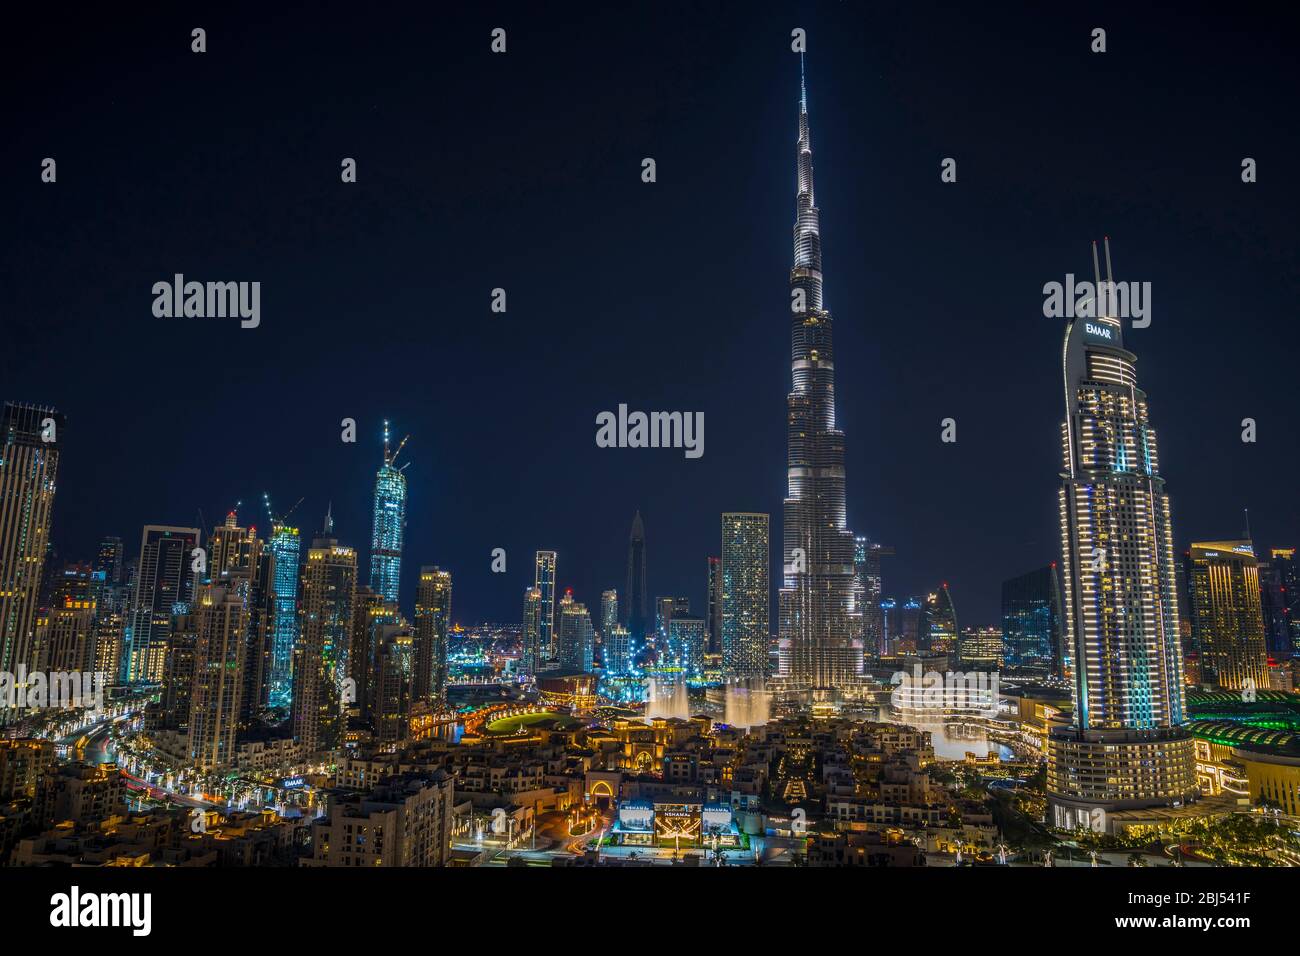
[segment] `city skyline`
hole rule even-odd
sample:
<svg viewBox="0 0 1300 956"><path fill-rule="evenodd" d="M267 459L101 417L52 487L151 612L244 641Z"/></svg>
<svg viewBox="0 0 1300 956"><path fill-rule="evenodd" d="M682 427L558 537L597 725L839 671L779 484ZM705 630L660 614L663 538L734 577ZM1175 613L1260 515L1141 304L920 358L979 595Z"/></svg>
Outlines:
<svg viewBox="0 0 1300 956"><path fill-rule="evenodd" d="M384 249L400 243L436 259L446 210L374 221L397 170L414 187L460 168L426 137L405 150L372 123L332 130L345 143L379 135L337 217L306 224L302 239L335 276L354 272L386 292L378 309L329 278L314 293L305 271L212 257L210 239L260 220L236 188L266 156L245 153L220 186L236 197L229 212L201 206L202 244L183 237L173 257L142 236L133 253L114 248L76 284L56 278L74 265L41 215L67 219L60 196L84 197L92 183L65 170L54 188L33 182L16 197L32 280L15 284L11 323L18 347L5 358L6 399L51 403L66 415L73 452L65 456L54 536L62 558L87 558L102 534L133 538L145 522L187 526L269 491L277 502L305 497L302 524L312 526L332 499L340 535L365 548L381 421L388 417L414 436L408 454L411 498L400 593L413 594L420 562L441 563L456 573L462 620L510 619L532 550L559 550L571 586L589 600L622 580L622 541L606 531L640 508L653 554L651 592L702 595L698 559L716 553L715 516L731 509L778 514L782 479L762 463L782 438L782 400L772 392L788 360L779 339L791 172L777 160L791 145L790 113L798 68L783 17L758 16L722 45L707 14L690 27L727 53L725 72L689 55L681 79L656 91L683 121L669 124L629 79L651 50L610 71L644 133L607 147L576 137L602 203L623 209L610 241L623 265L589 244L598 296L617 316L607 366L571 347L581 328L552 310L558 287L499 235L508 210L496 207L466 224L468 245L494 253L489 264L467 262L448 289L384 268L341 236L369 229ZM1286 547L1300 536L1284 479L1298 467L1285 386L1295 346L1265 323L1294 300L1295 266L1278 252L1291 185L1270 174L1264 156L1286 154L1291 131L1247 120L1266 111L1249 98L1226 138L1263 163L1259 183L1240 183L1240 157L1190 148L1196 166L1142 174L1146 203L1124 201L1136 172L1121 164L1086 164L1052 149L1070 123L1043 113L1040 94L1012 90L1006 66L984 79L962 68L959 103L1005 96L1005 110L1039 117L1040 147L1019 131L990 153L945 101L958 75L956 67L927 78L900 62L874 31L908 29L911 15L897 12L871 30L815 10L808 14L810 91L819 114L820 185L839 352L855 373L838 384L854 530L899 549L885 565L889 594L923 594L946 579L970 621L996 621L999 582L1056 556L1055 504L1031 469L989 477L1007 426L1022 440L1026 460L1053 462L1054 378L1044 357L1057 351L1058 324L1040 316L1043 283L1088 271L1084 241L1111 234L1129 275L1152 280L1156 298L1143 379L1180 411L1163 427L1180 552L1192 540L1235 537L1248 506L1257 542ZM146 402L143 378L102 391L90 360L122 355L120 340L145 368L171 352L219 346L240 355L238 379L261 390L299 366L367 386L335 388L322 404L276 399L273 423L236 432L238 456L195 474L203 445L188 404ZM424 350L425 333L399 323L393 341L368 334L392 314L425 314L412 295L472 318L447 344L476 351L489 340L504 382L524 373L527 355L548 357L549 404L531 410L513 388L479 387L477 377L450 366L431 392L400 354ZM683 276L687 318L647 286L663 261L641 234L664 228L701 189L740 223L735 252L713 263L712 292ZM263 323L249 330L196 320L158 320L148 313L148 283L173 273L263 280ZM591 439L594 414L622 401L633 407L701 407L709 418L709 451L697 462L669 452L597 449ZM1059 102L1115 101L1141 62L1119 48L1102 64L1054 37L1042 54L1026 43L1027 70L1053 56L1072 67L1050 75ZM553 204L572 199L584 225L567 227L576 239L603 222L570 176L547 165L510 193L529 222L555 222ZM1150 89L1165 120L1145 133L1133 106L1110 117L1129 154L1158 157L1187 108ZM1112 32L1135 31L1150 54L1180 58L1198 35L1178 24L1157 35L1146 16L1122 15ZM571 129L537 133L530 103L490 120L467 116L481 149L495 149L513 115L541 150ZM475 77L490 95L516 85L481 55L454 50L427 70ZM1245 53L1229 41L1199 83L1234 89ZM727 102L745 149L704 127L705 103ZM1230 396L1192 387L1187 370L1213 367L1245 384ZM994 15L987 24L961 23L973 45L1005 32L1009 45L1027 28ZM519 465L564 450L575 467L520 483ZM66 155L37 120L16 146ZM512 178L499 159L474 175L485 195ZM547 66L543 88L577 90L571 65ZM688 169L677 149L689 137L711 158L708 169ZM26 353L49 354L66 373L47 383ZM963 30L941 20L934 43L952 53ZM276 184L306 176L310 166L264 168ZM637 174L642 156L658 156L659 181L644 185ZM700 333L723 367L680 346ZM499 546L511 557L508 574L492 575L489 552ZM1186 276L1233 275L1232 295ZM138 176L107 156L103 175L134 183ZM123 476L112 496L96 493L102 470ZM342 417L358 421L356 445L337 441ZM123 106L125 128L147 145L146 126ZM940 159L958 158L958 182L940 183ZM939 443L940 420L957 418L958 443ZM1259 421L1259 443L1240 443L1240 420ZM482 462L474 481L448 463L460 458ZM216 93L195 77L184 92L202 102ZM490 291L509 292L508 312L490 313ZM1260 239L1243 247L1238 222L1248 216ZM221 87L256 114L247 86ZM510 55L530 64L540 51L522 42ZM701 236L685 235L683 251L698 261ZM311 314L315 335L287 318L288 312ZM209 181L215 170L200 162L186 182ZM941 115L957 125L951 139L934 129ZM163 29L145 23L141 37L161 44ZM81 287L102 289L93 307L80 301ZM1031 223L1015 196L1039 203ZM1203 435L1221 452L1199 457ZM258 244L280 248L263 225ZM422 175L409 166L423 143ZM505 446L491 438L520 425ZM674 27L655 26L671 48ZM992 238L973 241L975 223Z"/></svg>
<svg viewBox="0 0 1300 956"><path fill-rule="evenodd" d="M392 868L538 870L716 870L854 870L841 885L869 891L882 867L947 884L1046 941L1075 897L1077 928L1235 928L1284 921L1275 869L1300 867L1300 438L1291 314L1300 295L1290 163L1300 129L1276 120L1298 75L1287 31L1237 12L860 6L829 0L752 11L718 0L661 9L365 10L257 11L99 10L65 31L66 13L35 9L15 61L19 74L12 220L0 270L0 869L17 923L203 937L251 930L247 919L194 917L197 869L240 898ZM429 908L402 895L417 884L464 897L464 874L352 893L398 917ZM890 882L884 918L909 922L933 901ZM266 941L324 925L288 903ZM1253 875L1206 891L1211 866Z"/></svg>

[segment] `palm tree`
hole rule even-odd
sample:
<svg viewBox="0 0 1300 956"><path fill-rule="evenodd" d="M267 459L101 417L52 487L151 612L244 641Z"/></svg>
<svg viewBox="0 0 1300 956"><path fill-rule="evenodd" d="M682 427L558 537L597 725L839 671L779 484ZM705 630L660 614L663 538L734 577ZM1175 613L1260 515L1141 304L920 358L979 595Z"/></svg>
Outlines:
<svg viewBox="0 0 1300 956"><path fill-rule="evenodd" d="M1135 852L1130 854L1128 857L1128 865L1131 867L1144 867L1147 865L1144 854Z"/></svg>

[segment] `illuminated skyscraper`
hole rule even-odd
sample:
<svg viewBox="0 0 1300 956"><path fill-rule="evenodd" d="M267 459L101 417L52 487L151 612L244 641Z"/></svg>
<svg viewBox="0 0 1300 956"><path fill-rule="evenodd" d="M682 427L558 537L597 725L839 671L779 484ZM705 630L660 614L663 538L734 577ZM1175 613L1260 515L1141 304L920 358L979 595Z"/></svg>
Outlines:
<svg viewBox="0 0 1300 956"><path fill-rule="evenodd" d="M602 592L601 601L599 642L600 646L600 665L608 671L609 666L608 655L609 643L619 622L618 605L618 592L614 588Z"/></svg>
<svg viewBox="0 0 1300 956"><path fill-rule="evenodd" d="M1066 417L1061 433L1063 468L1059 495L1066 634L1074 650L1074 727L1051 734L1048 751L1049 822L1059 827L1110 830L1109 814L1125 809L1180 804L1198 796L1192 741L1178 726L1186 719L1169 500L1159 471L1156 436L1149 419L1146 395L1136 386L1135 355L1123 347L1123 328L1119 318L1073 318L1066 325L1062 367ZM1112 281L1107 241L1107 280L1103 285L1093 244L1094 271L1099 289Z"/></svg>
<svg viewBox="0 0 1300 956"><path fill-rule="evenodd" d="M536 551L535 587L539 592L538 625L538 665L553 660L556 654L555 637L555 590L557 555L555 551Z"/></svg>
<svg viewBox="0 0 1300 956"><path fill-rule="evenodd" d="M724 513L722 517L721 598L723 674L728 680L767 677L770 637L770 586L769 515L754 513Z"/></svg>
<svg viewBox="0 0 1300 956"><path fill-rule="evenodd" d="M526 590L521 631L521 643L520 674L528 678L535 677L542 660L540 645L541 619L541 589L535 586Z"/></svg>
<svg viewBox="0 0 1300 956"><path fill-rule="evenodd" d="M207 579L215 586L225 587L245 601L244 659L240 665L245 685L239 697L241 726L249 727L268 702L273 651L272 646L271 617L274 609L271 593L274 575L273 556L268 552L253 526L245 528L239 524L237 512L231 509L222 525L214 529L208 540Z"/></svg>
<svg viewBox="0 0 1300 956"><path fill-rule="evenodd" d="M199 528L147 525L143 528L139 559L135 575L132 605L128 616L127 649L122 656L123 680L132 683L160 683L164 673L167 641L172 617L178 606L187 605L192 600L194 587L193 552L198 545Z"/></svg>
<svg viewBox="0 0 1300 956"><path fill-rule="evenodd" d="M398 599L405 523L407 489L404 471L406 464L398 468L395 463L408 438L403 438L394 452L390 450L388 421L384 422L384 461L376 476L371 549L370 587L387 601L397 603Z"/></svg>
<svg viewBox="0 0 1300 956"><path fill-rule="evenodd" d="M94 569L105 573L106 584L112 586L122 583L122 576L124 557L124 550L122 538L114 536L110 536L102 539L97 557L94 564Z"/></svg>
<svg viewBox="0 0 1300 956"><path fill-rule="evenodd" d="M959 651L958 641L959 633L955 609L948 586L944 582L939 590L928 595L926 600L924 618L927 632L924 649L937 653L951 653ZM981 649L979 660L984 661L990 656ZM1001 655L1000 651L993 656L1000 659Z"/></svg>
<svg viewBox="0 0 1300 956"><path fill-rule="evenodd" d="M783 587L780 593L780 634L783 644L783 678L794 690L811 691L814 698L835 698L860 679L863 654L861 640L855 641L850 618L854 581L854 538L846 523L844 436L836 424L832 314L824 306L819 210L815 203L812 154L805 85L801 91L797 153L798 189L791 284L792 390L788 395L788 493L784 503Z"/></svg>
<svg viewBox="0 0 1300 956"><path fill-rule="evenodd" d="M667 597L657 597L655 601L655 637L662 643L669 638L671 622L676 616L688 616L691 612L689 597L681 597L669 596Z"/></svg>
<svg viewBox="0 0 1300 956"><path fill-rule="evenodd" d="M567 591L560 604L559 623L559 662L562 670L569 673L591 673L594 669L594 637L589 612L584 604L573 601L571 591Z"/></svg>
<svg viewBox="0 0 1300 956"><path fill-rule="evenodd" d="M894 554L894 548L871 541L867 536L854 536L854 570L855 638L861 640L865 654L875 656L886 655L884 613L882 609L883 591L882 558Z"/></svg>
<svg viewBox="0 0 1300 956"><path fill-rule="evenodd" d="M39 669L53 671L91 671L95 658L95 626L98 606L105 582L104 572L94 571L83 565L69 565L54 581L49 610L49 637L43 661L39 663Z"/></svg>
<svg viewBox="0 0 1300 956"><path fill-rule="evenodd" d="M294 660L293 733L307 756L333 750L341 746L343 729L342 709L348 670L357 570L356 551L352 548L340 545L334 536L332 516L327 514L323 531L312 543L302 570L302 629Z"/></svg>
<svg viewBox="0 0 1300 956"><path fill-rule="evenodd" d="M603 634L611 633L617 625L619 620L618 607L618 592L614 588L602 592L601 603L601 625Z"/></svg>
<svg viewBox="0 0 1300 956"><path fill-rule="evenodd" d="M299 630L298 595L300 548L299 528L273 521L268 548L275 562L272 585L271 658L269 684L269 703L275 708L288 708L292 699L292 680L293 650L297 642Z"/></svg>
<svg viewBox="0 0 1300 956"><path fill-rule="evenodd" d="M418 698L415 689L415 638L409 628L396 624L383 624L376 627L376 637L373 718L375 741L381 744L397 743L408 738L412 705Z"/></svg>
<svg viewBox="0 0 1300 956"><path fill-rule="evenodd" d="M451 573L436 567L421 567L416 606L415 663L415 676L414 695L416 700L426 700L438 707L445 704L448 675L448 639L450 624L452 585Z"/></svg>
<svg viewBox="0 0 1300 956"><path fill-rule="evenodd" d="M1282 661L1300 654L1300 567L1297 563L1295 549L1272 549L1268 563L1260 562L1261 598L1268 652Z"/></svg>
<svg viewBox="0 0 1300 956"><path fill-rule="evenodd" d="M629 537L627 577L623 611L625 624L634 643L640 645L644 643L650 623L648 600L645 535L642 520L638 510L635 514Z"/></svg>
<svg viewBox="0 0 1300 956"><path fill-rule="evenodd" d="M1252 543L1248 540L1191 543L1189 584L1194 642L1200 653L1202 679L1227 690L1268 689L1267 654L1258 570Z"/></svg>
<svg viewBox="0 0 1300 956"><path fill-rule="evenodd" d="M48 546L60 448L64 427L63 416L51 408L6 403L0 416L0 671L15 673L19 664L29 667L36 612L39 601L42 569Z"/></svg>
<svg viewBox="0 0 1300 956"><path fill-rule="evenodd" d="M616 623L607 635L603 636L602 648L604 653L603 664L604 669L607 674L618 675L627 674L632 668L632 650L629 633L625 627Z"/></svg>
<svg viewBox="0 0 1300 956"><path fill-rule="evenodd" d="M193 604L196 638L193 660L193 680L189 706L188 737L189 758L196 767L205 770L222 770L233 763L245 682L246 640L250 625L247 596L248 580L245 576L237 584L201 586Z"/></svg>
<svg viewBox="0 0 1300 956"><path fill-rule="evenodd" d="M705 620L687 615L675 614L669 623L666 660L685 677L692 679L698 679L703 675L705 646L707 641L707 630Z"/></svg>
<svg viewBox="0 0 1300 956"><path fill-rule="evenodd" d="M710 556L707 560L707 596L706 619L708 634L706 652L710 654L721 654L722 642L722 575L721 558Z"/></svg>
<svg viewBox="0 0 1300 956"><path fill-rule="evenodd" d="M1059 578L1056 571L1056 564L1052 564L1003 582L1001 590L1002 629L1005 661L1008 666L1045 668L1054 674L1062 673L1062 613Z"/></svg>
<svg viewBox="0 0 1300 956"><path fill-rule="evenodd" d="M367 586L358 586L354 597L352 630L347 675L355 681L355 703L364 719L373 723L378 718L375 711L378 691L376 680L382 628L400 624L401 616L397 605L386 601ZM413 688L414 662L412 657L412 672L409 690Z"/></svg>

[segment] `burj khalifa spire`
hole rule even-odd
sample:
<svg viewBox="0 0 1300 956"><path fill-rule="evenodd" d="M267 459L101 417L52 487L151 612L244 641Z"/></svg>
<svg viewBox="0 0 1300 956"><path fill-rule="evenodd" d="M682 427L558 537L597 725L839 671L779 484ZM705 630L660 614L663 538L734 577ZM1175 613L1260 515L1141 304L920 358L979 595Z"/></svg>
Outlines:
<svg viewBox="0 0 1300 956"><path fill-rule="evenodd" d="M812 692L814 698L836 698L858 681L863 670L862 641L852 632L851 613L854 596L854 541L846 520L844 435L836 426L834 383L833 320L824 303L819 211L814 198L812 152L806 82L801 76L797 152L797 199L793 238L793 265L790 275L791 293L792 389L788 396L788 492L784 502L783 547L783 586L780 593L780 679L793 689Z"/></svg>

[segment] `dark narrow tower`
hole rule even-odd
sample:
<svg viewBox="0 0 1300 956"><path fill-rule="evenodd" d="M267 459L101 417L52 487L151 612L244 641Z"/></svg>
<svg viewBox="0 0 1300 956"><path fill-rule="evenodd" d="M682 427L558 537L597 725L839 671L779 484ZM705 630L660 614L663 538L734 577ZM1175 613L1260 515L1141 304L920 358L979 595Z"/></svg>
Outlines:
<svg viewBox="0 0 1300 956"><path fill-rule="evenodd" d="M850 618L854 583L854 541L846 521L844 435L836 426L831 312L824 307L819 215L814 196L812 153L805 83L801 83L797 153L797 210L793 233L793 267L790 274L791 293L792 389L788 396L788 493L784 503L783 552L783 587L780 594L781 675L793 689L812 691L816 697L839 697L862 673L862 642L854 640Z"/></svg>
<svg viewBox="0 0 1300 956"><path fill-rule="evenodd" d="M625 624L631 639L638 644L644 641L647 629L648 613L646 558L644 530L639 510L635 514L629 538L625 617Z"/></svg>

